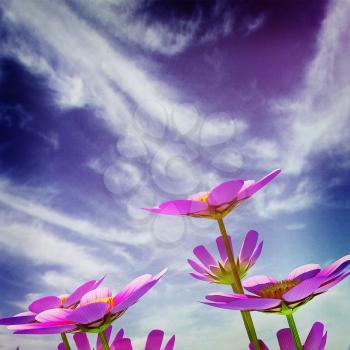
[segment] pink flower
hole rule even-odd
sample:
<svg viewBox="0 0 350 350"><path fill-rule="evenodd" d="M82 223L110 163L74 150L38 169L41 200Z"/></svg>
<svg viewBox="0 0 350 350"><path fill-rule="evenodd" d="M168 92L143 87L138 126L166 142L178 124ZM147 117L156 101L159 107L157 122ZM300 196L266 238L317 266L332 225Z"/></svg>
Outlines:
<svg viewBox="0 0 350 350"><path fill-rule="evenodd" d="M98 288L103 281L105 277L102 277L99 281L93 280L87 282L81 285L77 288L71 293L57 296L46 296L36 300L29 305L28 310L30 311L23 312L10 317L0 319L0 325L13 325L24 324L32 322L35 322L36 315L46 310L58 308L66 309L64 308L72 309L76 307L79 303L82 296L88 292Z"/></svg>
<svg viewBox="0 0 350 350"><path fill-rule="evenodd" d="M36 323L14 325L7 327L17 334L53 334L66 332L85 331L97 331L106 329L112 322L123 315L128 308L134 304L154 286L165 273L166 269L156 276L144 275L137 278L130 283L117 294L113 297L110 289L106 288L98 288L89 292L82 296L79 306L74 309L69 309L55 308L43 311L35 316Z"/></svg>
<svg viewBox="0 0 350 350"><path fill-rule="evenodd" d="M195 194L184 200L173 200L162 203L157 207L144 209L158 214L177 215L181 215L197 217L204 217L214 219L225 217L228 213L240 204L244 200L249 198L275 178L281 171L280 169L276 169L258 181L250 180L234 179L220 184L208 192L202 192Z"/></svg>
<svg viewBox="0 0 350 350"><path fill-rule="evenodd" d="M188 258L188 262L195 272L190 274L197 279L212 283L232 285L234 283L232 275L232 271L224 244L223 238L220 235L216 240L217 247L220 255L220 260L215 259L204 246L198 246L192 251L199 260L201 264L200 264ZM255 264L261 253L263 245L263 241L257 245L259 234L255 231L251 230L246 235L238 257L236 262L239 274L241 279L244 278L250 268ZM231 237L228 235L231 244L231 248L233 251Z"/></svg>
<svg viewBox="0 0 350 350"><path fill-rule="evenodd" d="M204 304L220 308L235 310L260 311L272 313L290 314L296 311L300 307L317 296L329 290L348 276L350 271L342 272L350 263L350 255L347 255L321 270L319 265L315 264L310 264L299 267L294 270L283 281L278 281L271 277L263 275L259 276L254 276L245 280L243 283L244 288L255 295L231 294L211 294L206 297L209 301Z"/></svg>
<svg viewBox="0 0 350 350"><path fill-rule="evenodd" d="M169 341L165 345L163 349L162 345L164 336L164 332L160 330L154 330L149 333L146 341L145 350L161 350L161 348L164 350L173 350L175 342L175 336L172 336ZM133 350L133 347L129 338L124 338L124 333L123 328L118 332L113 340L114 341L110 341L112 327L108 327L105 332L107 340L109 344L110 350ZM74 340L78 350L92 350L87 336L85 333L78 333L74 335ZM99 336L98 335L95 350L103 350L102 344ZM66 350L66 349L63 343L58 345L58 350Z"/></svg>
<svg viewBox="0 0 350 350"><path fill-rule="evenodd" d="M324 325L319 322L314 323L310 332L303 346L303 350L324 350L326 345L327 337L327 333L324 332ZM294 342L292 333L289 328L285 328L278 331L277 336L279 344L280 350L297 350ZM260 342L261 350L269 350L267 346L261 341ZM254 346L252 343L248 346L250 350L254 350Z"/></svg>

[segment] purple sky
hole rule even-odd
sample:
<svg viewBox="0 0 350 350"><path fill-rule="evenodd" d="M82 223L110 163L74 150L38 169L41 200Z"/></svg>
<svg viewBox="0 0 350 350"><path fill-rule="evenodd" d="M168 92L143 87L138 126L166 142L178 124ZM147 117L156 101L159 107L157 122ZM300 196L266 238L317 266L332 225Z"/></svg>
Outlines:
<svg viewBox="0 0 350 350"><path fill-rule="evenodd" d="M350 74L348 59L350 52L350 5L345 1L125 1L0 1L0 295L0 314L5 315L21 311L28 302L41 295L68 291L82 281L109 273L107 284L115 291L131 279L143 273L156 273L168 266L169 274L152 293L120 321L129 336L142 340L151 328L162 328L169 334L177 333L177 349L225 350L233 340L239 350L247 349L238 314L206 307L195 302L210 292L226 291L221 287L204 285L191 279L186 261L195 245L214 246L217 228L207 221L153 216L138 209L207 189L221 181L237 177L257 179L278 166L284 170L276 181L238 209L227 220L228 229L239 242L248 229L257 229L265 242L263 255L254 269L255 274L270 274L282 279L296 266L311 262L325 264L349 253L349 184ZM330 293L307 305L296 317L303 336L315 320L323 321L329 331L329 348L346 349L350 343L348 332L349 282L345 282ZM23 349L55 349L56 337L11 336L6 329L0 329L0 349L9 350L20 344ZM255 318L262 337L272 346L277 346L274 333L286 324L282 318L257 314Z"/></svg>

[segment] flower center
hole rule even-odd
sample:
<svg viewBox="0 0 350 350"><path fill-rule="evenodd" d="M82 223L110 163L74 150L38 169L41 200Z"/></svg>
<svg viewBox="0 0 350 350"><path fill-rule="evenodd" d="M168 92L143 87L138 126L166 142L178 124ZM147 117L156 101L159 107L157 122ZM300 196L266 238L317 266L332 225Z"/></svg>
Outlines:
<svg viewBox="0 0 350 350"><path fill-rule="evenodd" d="M201 202L208 203L208 199L209 193L207 193L197 198L196 199L196 200Z"/></svg>
<svg viewBox="0 0 350 350"><path fill-rule="evenodd" d="M284 280L286 281L281 281L274 284L266 287L262 289L258 292L259 296L266 298L281 299L284 294L297 285L302 281L296 280Z"/></svg>
<svg viewBox="0 0 350 350"><path fill-rule="evenodd" d="M99 302L104 302L109 304L108 312L109 311L114 307L114 299L111 295L110 297L105 297L97 298L88 302L87 304L89 304Z"/></svg>

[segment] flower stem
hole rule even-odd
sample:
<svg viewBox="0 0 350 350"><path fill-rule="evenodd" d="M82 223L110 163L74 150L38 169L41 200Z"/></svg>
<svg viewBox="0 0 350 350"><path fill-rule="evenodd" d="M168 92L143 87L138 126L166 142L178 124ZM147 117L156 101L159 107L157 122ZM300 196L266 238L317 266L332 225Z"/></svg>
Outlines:
<svg viewBox="0 0 350 350"><path fill-rule="evenodd" d="M65 333L61 333L61 337L64 344L66 350L71 350L71 348L68 341L67 335Z"/></svg>
<svg viewBox="0 0 350 350"><path fill-rule="evenodd" d="M238 270L237 265L235 261L233 252L230 245L226 229L222 218L217 218L217 220L221 234L223 238L225 247L231 267L232 271L233 279L234 283L232 285L233 290L235 293L244 294L243 286L242 285ZM251 315L249 311L241 311L241 313L246 330L249 340L253 342L255 350L260 350L260 345L257 337L256 332L253 321Z"/></svg>
<svg viewBox="0 0 350 350"><path fill-rule="evenodd" d="M287 314L286 316L289 326L290 330L291 330L296 347L299 350L303 350L303 346L302 346L298 331L292 314Z"/></svg>
<svg viewBox="0 0 350 350"><path fill-rule="evenodd" d="M103 348L105 350L110 350L110 349L106 336L104 331L101 331L99 334Z"/></svg>

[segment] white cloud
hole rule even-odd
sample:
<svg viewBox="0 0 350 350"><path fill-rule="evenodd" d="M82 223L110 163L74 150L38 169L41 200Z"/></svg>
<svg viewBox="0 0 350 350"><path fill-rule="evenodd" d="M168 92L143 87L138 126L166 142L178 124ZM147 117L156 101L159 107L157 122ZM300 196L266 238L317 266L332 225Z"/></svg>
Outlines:
<svg viewBox="0 0 350 350"><path fill-rule="evenodd" d="M8 207L26 214L50 224L78 233L83 236L88 237L93 237L96 239L113 242L127 243L131 244L132 243L144 244L149 241L149 236L143 232L144 233L139 234L135 232L131 235L124 230L108 227L101 227L85 219L75 218L59 212L48 207L37 203L38 198L30 199L10 194L21 189L18 189L4 187L3 183L0 187L0 203L2 203Z"/></svg>

